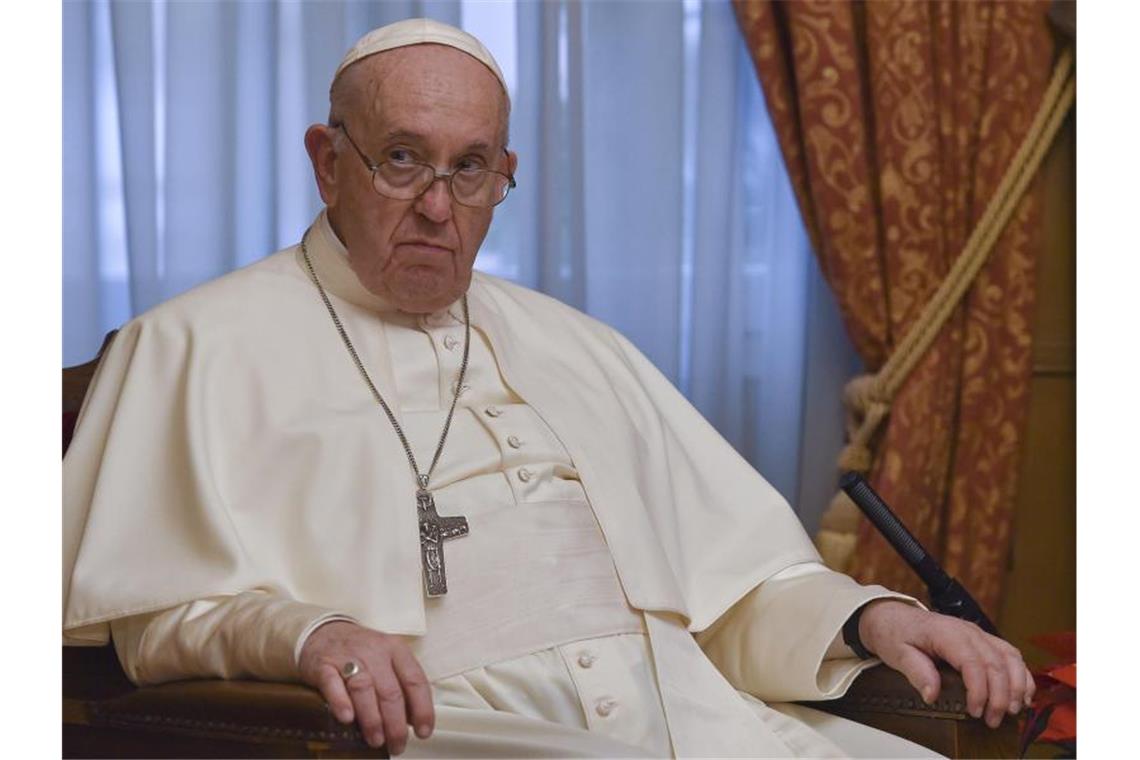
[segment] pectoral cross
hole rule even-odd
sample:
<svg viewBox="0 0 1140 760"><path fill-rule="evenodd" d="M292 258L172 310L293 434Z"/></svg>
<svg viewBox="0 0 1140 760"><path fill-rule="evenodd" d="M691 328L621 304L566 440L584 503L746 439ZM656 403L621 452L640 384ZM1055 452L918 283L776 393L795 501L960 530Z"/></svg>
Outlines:
<svg viewBox="0 0 1140 760"><path fill-rule="evenodd" d="M464 516L448 517L439 517L431 493L421 488L417 492L417 509L420 533L421 556L426 593L428 597L444 596L447 592L447 587L443 547L443 541L465 535L470 531L467 520Z"/></svg>

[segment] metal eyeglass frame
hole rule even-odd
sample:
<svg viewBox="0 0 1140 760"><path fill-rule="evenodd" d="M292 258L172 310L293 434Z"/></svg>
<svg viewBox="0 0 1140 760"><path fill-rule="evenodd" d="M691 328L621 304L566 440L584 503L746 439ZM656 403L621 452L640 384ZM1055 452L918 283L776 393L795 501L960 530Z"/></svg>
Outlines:
<svg viewBox="0 0 1140 760"><path fill-rule="evenodd" d="M383 197L395 200L414 200L426 193L437 180L444 179L448 188L449 195L458 204L468 208L493 208L503 202L511 190L518 186L513 176L499 171L484 168L439 172L433 165L419 161L400 162L425 167L433 172L433 179L418 193L410 198L396 198L384 194L377 187L375 177L377 172L382 164L391 162L375 162L367 156L363 152L356 144L343 121L336 121L328 126L341 129L351 145L362 161L372 174L372 185L375 192ZM477 171L490 174L496 174L508 180L507 190L499 200L489 206L481 205L471 205L460 200L456 195L452 185L454 178L460 171ZM508 153L504 146L504 154Z"/></svg>

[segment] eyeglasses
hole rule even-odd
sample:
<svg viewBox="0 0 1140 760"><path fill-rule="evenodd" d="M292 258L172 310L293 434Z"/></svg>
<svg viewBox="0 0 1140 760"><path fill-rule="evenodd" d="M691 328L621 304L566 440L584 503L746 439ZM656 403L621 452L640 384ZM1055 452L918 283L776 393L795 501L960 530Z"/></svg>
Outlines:
<svg viewBox="0 0 1140 760"><path fill-rule="evenodd" d="M349 142L371 173L373 188L382 196L397 200L413 200L425 193L437 179L444 179L454 200L461 205L477 208L491 208L502 202L517 184L513 177L498 171L481 168L461 168L448 172L439 172L430 164L409 159L391 159L377 163L368 158L360 149L352 138L343 122L337 122L329 125L343 131Z"/></svg>

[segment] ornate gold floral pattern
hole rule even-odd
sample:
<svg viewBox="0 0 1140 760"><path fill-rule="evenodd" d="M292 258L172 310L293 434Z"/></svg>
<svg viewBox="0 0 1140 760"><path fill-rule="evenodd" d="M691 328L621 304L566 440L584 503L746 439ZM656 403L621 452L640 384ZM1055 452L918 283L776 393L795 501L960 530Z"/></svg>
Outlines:
<svg viewBox="0 0 1140 760"><path fill-rule="evenodd" d="M870 370L875 371L914 322L965 243L1028 128L1049 79L1054 46L1044 0L956 2L902 0L781 2L734 0L738 18L756 66L807 229L853 342ZM1028 402L1040 187L1037 182L1024 197L965 298L898 393L876 450L871 480L925 546L940 557L949 572L962 580L992 615L999 605L1010 541L1013 499ZM918 580L868 524L862 521L849 571L858 579L921 594Z"/></svg>

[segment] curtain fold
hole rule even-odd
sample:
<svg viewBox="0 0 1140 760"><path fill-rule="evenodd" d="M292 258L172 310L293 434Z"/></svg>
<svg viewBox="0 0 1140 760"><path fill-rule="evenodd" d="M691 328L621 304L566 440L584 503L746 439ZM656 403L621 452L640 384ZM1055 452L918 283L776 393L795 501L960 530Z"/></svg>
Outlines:
<svg viewBox="0 0 1140 760"><path fill-rule="evenodd" d="M1054 48L1045 2L778 2L735 0L737 15L753 57L808 232L851 339L870 370L877 370L916 318L961 249L1028 128L1049 79ZM1014 492L1028 406L1035 275L1041 207L1040 182L1034 182L964 299L896 396L873 462L872 482L917 537L993 616L999 605L1009 548ZM831 562L862 580L920 594L919 581L869 524L838 508L827 515L818 541Z"/></svg>
<svg viewBox="0 0 1140 760"><path fill-rule="evenodd" d="M141 312L158 301L150 295L158 278L158 264L162 259L157 218L158 180L154 167L156 153L155 140L155 63L153 59L153 8L145 3L113 4L110 11L113 38L125 42L113 46L123 179L123 193L128 255L132 276L130 282L131 306ZM130 256L130 252L145 252L145 255Z"/></svg>
<svg viewBox="0 0 1140 760"><path fill-rule="evenodd" d="M610 325L623 325L640 348L667 376L678 376L677 306L680 294L683 193L682 188L683 118L661 119L661 114L682 114L683 9L680 3L635 4L615 2L585 5L585 33L591 44L584 72L585 185L592 190L585 195L588 310ZM637 319L630 319L629 300L636 293ZM643 33L629 35L625 31L635 28Z"/></svg>
<svg viewBox="0 0 1140 760"><path fill-rule="evenodd" d="M63 163L65 174L62 191L63 215L62 239L64 263L63 297L68 321L76 325L91 325L95 327L80 336L86 349L103 320L101 279L99 269L99 215L95 199L98 193L99 168L96 161L97 152L91 149L97 131L97 108L96 67L90 64L96 60L94 6L82 3L65 3L62 10L63 35L68 44L63 45Z"/></svg>

